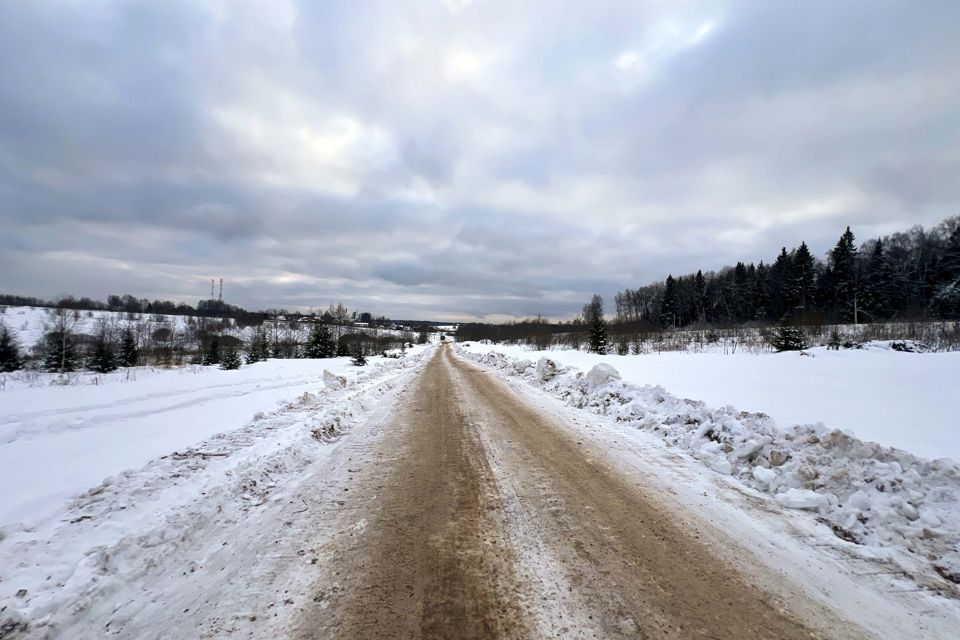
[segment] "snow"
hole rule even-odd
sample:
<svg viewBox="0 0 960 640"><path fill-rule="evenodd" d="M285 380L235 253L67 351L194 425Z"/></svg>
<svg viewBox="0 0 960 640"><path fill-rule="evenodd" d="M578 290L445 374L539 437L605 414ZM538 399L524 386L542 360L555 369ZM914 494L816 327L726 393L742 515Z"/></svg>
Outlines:
<svg viewBox="0 0 960 640"><path fill-rule="evenodd" d="M0 486L17 488L13 491L0 491L0 530L13 525L28 526L57 510L66 500L127 469L138 469L154 458L188 447L220 432L241 426L258 413L269 412L323 386L345 386L363 373L347 357L322 360L269 360L229 371L195 365L174 369L135 368L106 375L74 374L70 386L52 385L55 375L24 372L0 375ZM371 357L370 364L375 369L388 360Z"/></svg>
<svg viewBox="0 0 960 640"><path fill-rule="evenodd" d="M52 476L58 492L80 493L66 502L44 494L29 523L7 502L18 523L0 527L0 583L8 586L0 594L0 624L7 628L28 620L35 637L156 637L159 629L173 637L225 637L258 617L241 613L246 606L280 626L275 596L283 600L292 580L314 580L303 574L301 558L250 564L250 558L269 556L283 536L296 546L321 533L290 527L296 514L305 512L304 491L334 493L346 491L339 486L324 487L317 478L342 484L352 463L349 449L334 466L330 458L344 436L360 423L393 406L395 396L429 356L430 349L415 348L403 359L372 358L366 368L349 367L339 360L270 361L227 373L212 369L142 372L136 381L107 378L102 385L21 387L0 392L4 400L31 391L31 402L20 404L20 416L29 421L47 420L52 427L20 430L18 439L0 445L0 452L21 442L46 443L47 449L80 444L87 434L95 435L106 461L98 460L95 446L87 450L63 452L56 460L20 466L21 477L12 477L2 465L3 482L18 489L3 496L21 504L20 493L38 494L32 487ZM169 612L190 610L205 593L205 618L180 620ZM83 463L96 466L103 482L90 483L78 472ZM164 414L165 428L141 421L155 410ZM114 404L94 404L84 393L103 393L99 400L115 398ZM150 433L148 447L126 431ZM165 453L140 466L136 461L157 451ZM57 415L79 414L82 426ZM328 387L323 381L325 369L337 383ZM75 433L76 441L62 442L61 435ZM57 406L58 410L33 403L37 399Z"/></svg>
<svg viewBox="0 0 960 640"><path fill-rule="evenodd" d="M766 413L781 424L822 424L854 434L859 439L873 441L928 458L948 457L960 462L960 352L926 353L902 353L889 349L886 342L860 350L830 351L824 348L810 349L807 357L798 353L735 354L671 352L624 356L591 354L579 351L531 351L521 346L472 344L466 349L474 354L494 350L522 360L546 357L586 372L601 361L614 367L628 383L659 385L674 395L700 400L712 406L732 405L744 410Z"/></svg>
<svg viewBox="0 0 960 640"><path fill-rule="evenodd" d="M825 496L814 491L794 488L789 488L785 492L778 494L774 497L777 503L784 507L796 509L808 509L817 510L827 505L829 500Z"/></svg>
<svg viewBox="0 0 960 640"><path fill-rule="evenodd" d="M593 363L587 373L555 360L521 369L515 359L490 348L458 347L459 352L500 374L518 377L575 407L610 417L629 428L657 436L668 446L694 458L713 471L772 498L783 507L813 510L837 537L892 556L892 560L908 575L922 575L955 592L958 587L940 576L960 572L960 465L948 459L928 460L816 424L779 424L767 415L742 412L727 404L716 409L705 403L673 396L660 386L640 385L629 381L632 376L620 376L604 357L579 358L580 362ZM576 352L553 352L558 359ZM555 372L546 381L541 371ZM514 351L518 356L529 356L530 352ZM919 357L915 354L897 354L901 357Z"/></svg>

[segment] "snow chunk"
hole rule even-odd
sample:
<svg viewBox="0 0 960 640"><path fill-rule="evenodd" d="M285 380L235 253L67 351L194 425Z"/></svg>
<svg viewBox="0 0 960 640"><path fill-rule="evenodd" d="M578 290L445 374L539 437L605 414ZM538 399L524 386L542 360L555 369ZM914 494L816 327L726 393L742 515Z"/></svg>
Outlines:
<svg viewBox="0 0 960 640"><path fill-rule="evenodd" d="M556 363L552 360L545 357L541 357L536 364L536 372L539 379L544 382L552 380L558 374L558 368Z"/></svg>
<svg viewBox="0 0 960 640"><path fill-rule="evenodd" d="M346 377L337 375L326 369L323 370L323 382L326 387L332 389L340 389L346 387L348 382Z"/></svg>
<svg viewBox="0 0 960 640"><path fill-rule="evenodd" d="M777 476L776 472L768 468L758 466L753 468L752 473L753 476L757 481L768 485L774 481Z"/></svg>
<svg viewBox="0 0 960 640"><path fill-rule="evenodd" d="M604 386L614 380L621 380L621 375L615 368L605 363L599 363L592 368L583 378L583 383L584 387L587 392L593 392Z"/></svg>
<svg viewBox="0 0 960 640"><path fill-rule="evenodd" d="M774 497L778 504L787 508L816 510L827 505L829 501L826 496L810 490L790 488L786 492L779 494Z"/></svg>

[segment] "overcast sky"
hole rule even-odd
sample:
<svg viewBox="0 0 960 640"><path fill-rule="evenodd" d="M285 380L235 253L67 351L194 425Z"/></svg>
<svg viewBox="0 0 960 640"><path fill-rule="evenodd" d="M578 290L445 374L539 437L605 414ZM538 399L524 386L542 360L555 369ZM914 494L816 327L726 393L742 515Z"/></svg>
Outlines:
<svg viewBox="0 0 960 640"><path fill-rule="evenodd" d="M849 223L859 240L960 214L960 1L767 2L418 0L373 2L158 0L153 2L10 0L0 4L0 292L50 297L65 293L103 298L112 292L193 302L209 293L209 278L225 278L225 300L252 308L325 306L330 300L397 318L493 319L541 313L558 319L573 316L595 291L604 295L679 273L774 257L780 246L807 241L821 257Z"/></svg>

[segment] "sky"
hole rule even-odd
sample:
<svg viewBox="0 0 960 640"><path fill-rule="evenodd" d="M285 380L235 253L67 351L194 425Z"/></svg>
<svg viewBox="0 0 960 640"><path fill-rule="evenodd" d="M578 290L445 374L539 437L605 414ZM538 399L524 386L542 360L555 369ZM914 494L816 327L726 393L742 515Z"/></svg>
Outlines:
<svg viewBox="0 0 960 640"><path fill-rule="evenodd" d="M224 300L253 309L325 307L330 301L402 319L498 320L539 314L558 319L573 317L594 292L605 296L675 274L776 257L779 248L806 242L822 257L849 224L860 241L960 214L960 2L863 0L789 2L648 0L572 2L469 0L303 1L293 0L8 0L0 6L0 292L42 297L123 294L194 302L209 295L209 279L224 277Z"/></svg>

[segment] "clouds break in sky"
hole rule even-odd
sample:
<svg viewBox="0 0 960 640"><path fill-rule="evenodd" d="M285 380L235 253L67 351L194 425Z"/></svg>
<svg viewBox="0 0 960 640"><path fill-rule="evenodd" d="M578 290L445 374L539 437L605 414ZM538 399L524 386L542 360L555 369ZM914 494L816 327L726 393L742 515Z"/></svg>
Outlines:
<svg viewBox="0 0 960 640"><path fill-rule="evenodd" d="M700 268L715 269L740 259L761 260L804 239L822 255L849 223L861 239L960 213L960 3L871 1L790 3L646 1L573 3L466 0L355 2L175 0L113 1L0 2L0 291L49 297L65 292L102 298L111 292L192 301L205 296L210 278L225 278L227 301L254 308L325 306L330 300L398 318L497 318L538 314L569 318L590 297Z"/></svg>

